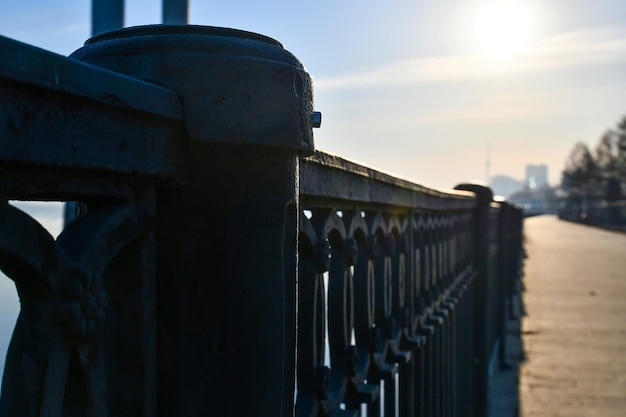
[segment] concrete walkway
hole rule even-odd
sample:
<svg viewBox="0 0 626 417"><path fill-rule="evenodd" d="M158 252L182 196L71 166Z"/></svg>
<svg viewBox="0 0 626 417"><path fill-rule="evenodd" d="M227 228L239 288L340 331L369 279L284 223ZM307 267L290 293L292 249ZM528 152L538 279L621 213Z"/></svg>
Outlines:
<svg viewBox="0 0 626 417"><path fill-rule="evenodd" d="M608 231L562 221L550 216L541 216L525 220L526 249L528 256L525 266L524 282L526 289L524 296L526 315L523 320L523 347L526 359L520 370L521 417L626 417L626 234Z"/></svg>

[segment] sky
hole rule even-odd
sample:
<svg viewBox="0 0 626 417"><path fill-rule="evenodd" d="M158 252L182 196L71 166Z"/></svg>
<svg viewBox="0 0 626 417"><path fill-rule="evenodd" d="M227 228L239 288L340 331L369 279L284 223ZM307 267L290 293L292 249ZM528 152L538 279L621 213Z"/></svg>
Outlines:
<svg viewBox="0 0 626 417"><path fill-rule="evenodd" d="M380 2L321 0L314 3L281 0L256 2L246 0L212 1L190 0L189 23L245 29L275 38L302 61L314 80L316 109L323 113L323 127L315 131L316 147L427 185L449 188L464 180L487 178L486 159L490 158L490 173L523 178L526 164L548 164L550 183L558 184L564 163L573 145L580 140L594 146L602 133L626 114L626 0L525 0L515 5L514 0L453 0L437 1L399 0ZM1 0L0 34L65 55L80 47L90 34L90 1L81 0L19 0ZM126 0L125 26L160 23L162 6L158 0ZM505 13L495 14L496 25L488 18L498 6ZM509 55L498 50L508 40ZM505 33L512 28L518 35Z"/></svg>
<svg viewBox="0 0 626 417"><path fill-rule="evenodd" d="M228 0L210 1L190 0L189 24L230 27L260 33L276 39L303 62L314 81L316 110L323 112L322 128L315 130L315 147L426 185L449 188L469 179L487 180L488 175L506 175L523 180L526 164L547 164L550 184L558 184L566 158L576 142L583 141L593 148L604 131L614 126L626 113L626 0L496 0L394 0L388 1L320 0L316 2ZM77 49L90 35L90 0L0 0L0 34L65 55ZM126 0L125 26L159 23L162 15L159 0ZM7 279L0 281L0 306L16 305L14 293L7 297ZM3 354L2 313L0 309L0 358Z"/></svg>

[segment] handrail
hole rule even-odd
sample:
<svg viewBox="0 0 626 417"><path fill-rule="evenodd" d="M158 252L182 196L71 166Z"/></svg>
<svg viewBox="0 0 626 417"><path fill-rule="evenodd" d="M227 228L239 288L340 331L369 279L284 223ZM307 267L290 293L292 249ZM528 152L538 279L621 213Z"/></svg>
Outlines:
<svg viewBox="0 0 626 417"><path fill-rule="evenodd" d="M193 26L151 26L127 29L94 38L68 59L0 36L0 191L0 268L15 283L22 306L9 348L0 396L0 417L81 415L135 417L194 415L245 416L399 416L480 417L486 414L491 373L504 361L506 324L521 276L522 212L480 184L459 184L455 190L435 189L314 149L311 129L320 122L313 110L312 83L302 64L273 39L241 31ZM55 241L34 219L7 204L9 199L79 201L80 212Z"/></svg>
<svg viewBox="0 0 626 417"><path fill-rule="evenodd" d="M182 108L178 96L171 90L133 78L56 54L0 35L0 80L20 82L32 87L49 89L53 91L128 109L139 110L153 115L182 120Z"/></svg>
<svg viewBox="0 0 626 417"><path fill-rule="evenodd" d="M463 191L435 189L393 176L334 155L318 151L313 156L302 160L301 174L301 192L307 201L314 199L323 199L337 201L341 200L348 205L350 201L418 209L431 210L444 209L444 210L473 208L475 204L473 194Z"/></svg>

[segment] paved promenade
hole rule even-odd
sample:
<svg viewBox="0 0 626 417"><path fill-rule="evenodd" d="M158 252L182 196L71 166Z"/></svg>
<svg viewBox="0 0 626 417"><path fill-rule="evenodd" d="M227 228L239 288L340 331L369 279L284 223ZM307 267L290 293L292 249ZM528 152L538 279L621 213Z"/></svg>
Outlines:
<svg viewBox="0 0 626 417"><path fill-rule="evenodd" d="M525 220L526 248L528 255L525 265L525 285L524 302L527 315L523 319L523 347L526 358L520 369L521 417L626 417L626 234L608 231L561 221L552 216L541 216Z"/></svg>

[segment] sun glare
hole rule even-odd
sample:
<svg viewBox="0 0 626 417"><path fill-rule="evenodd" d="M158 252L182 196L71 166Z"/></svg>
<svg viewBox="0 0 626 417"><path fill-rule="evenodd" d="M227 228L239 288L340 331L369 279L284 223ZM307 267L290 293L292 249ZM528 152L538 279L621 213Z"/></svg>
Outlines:
<svg viewBox="0 0 626 417"><path fill-rule="evenodd" d="M534 19L530 10L522 2L503 0L484 4L475 14L473 31L476 45L479 51L487 57L494 59L508 59L517 57L523 54L530 45L533 32Z"/></svg>

